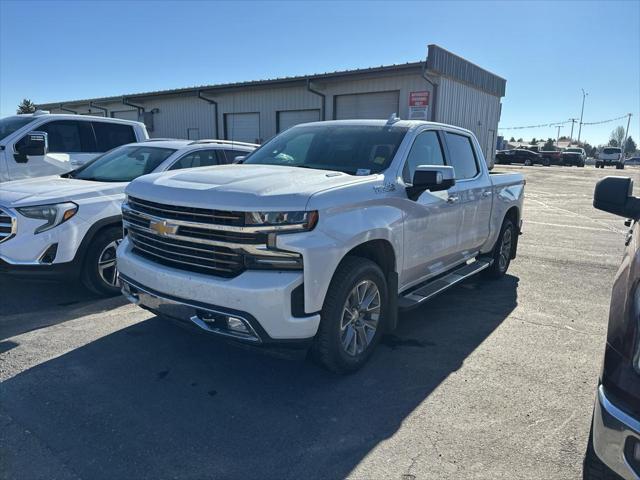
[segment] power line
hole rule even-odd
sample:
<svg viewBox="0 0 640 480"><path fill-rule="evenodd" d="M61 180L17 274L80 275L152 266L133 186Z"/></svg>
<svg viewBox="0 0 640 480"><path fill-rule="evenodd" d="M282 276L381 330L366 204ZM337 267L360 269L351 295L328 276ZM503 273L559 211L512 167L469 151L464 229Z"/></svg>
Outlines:
<svg viewBox="0 0 640 480"><path fill-rule="evenodd" d="M577 119L571 119L561 122L555 122L536 125L521 126L515 127L499 127L498 130L512 130L527 129L549 127L557 127L558 125L562 125L570 123ZM582 125L595 125L613 122L614 121L623 119L627 117L627 114L614 118L609 119L595 122L583 122Z"/></svg>

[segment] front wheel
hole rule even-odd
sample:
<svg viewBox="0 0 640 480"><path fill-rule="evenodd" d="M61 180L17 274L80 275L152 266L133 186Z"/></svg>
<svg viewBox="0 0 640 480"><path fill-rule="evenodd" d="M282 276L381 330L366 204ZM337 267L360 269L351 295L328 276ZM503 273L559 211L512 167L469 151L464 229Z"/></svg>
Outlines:
<svg viewBox="0 0 640 480"><path fill-rule="evenodd" d="M116 264L116 250L122 239L122 230L118 227L109 227L96 235L89 246L84 261L81 278L84 285L90 290L97 294L105 296L112 296L120 293L120 286Z"/></svg>
<svg viewBox="0 0 640 480"><path fill-rule="evenodd" d="M531 160L528 159L524 161L524 165L527 166L531 166L532 164Z"/></svg>
<svg viewBox="0 0 640 480"><path fill-rule="evenodd" d="M347 257L336 271L329 287L321 313L321 323L312 350L315 358L326 368L337 373L349 373L357 370L364 365L379 341L384 328L385 314L388 307L388 295L385 277L379 266L370 260L358 257Z"/></svg>
<svg viewBox="0 0 640 480"><path fill-rule="evenodd" d="M505 218L502 225L500 232L493 249L492 256L493 263L485 271L487 277L494 279L501 278L507 272L515 246L517 232L513 221L509 218Z"/></svg>

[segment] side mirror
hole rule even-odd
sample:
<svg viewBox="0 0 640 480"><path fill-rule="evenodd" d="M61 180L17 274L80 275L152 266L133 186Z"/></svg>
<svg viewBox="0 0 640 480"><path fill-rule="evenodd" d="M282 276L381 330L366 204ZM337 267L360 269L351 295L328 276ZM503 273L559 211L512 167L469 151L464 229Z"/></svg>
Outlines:
<svg viewBox="0 0 640 480"><path fill-rule="evenodd" d="M412 200L416 200L424 191L428 190L433 192L438 191L447 190L455 185L455 172L453 167L449 166L425 165L421 165L416 168L413 177L413 183L406 188L408 197Z"/></svg>
<svg viewBox="0 0 640 480"><path fill-rule="evenodd" d="M628 177L613 177L609 176L604 178L597 183L595 188L594 195L593 206L597 209L627 218L631 218L635 220L640 220L640 199L636 197L632 196L633 186L633 181Z"/></svg>
<svg viewBox="0 0 640 480"><path fill-rule="evenodd" d="M246 155L244 156L237 156L233 159L232 164L243 164L247 156Z"/></svg>
<svg viewBox="0 0 640 480"><path fill-rule="evenodd" d="M28 133L25 137L17 143L15 147L16 153L15 158L17 162L24 163L28 161L28 156L44 156L48 150L48 134L45 132L37 131L33 131Z"/></svg>

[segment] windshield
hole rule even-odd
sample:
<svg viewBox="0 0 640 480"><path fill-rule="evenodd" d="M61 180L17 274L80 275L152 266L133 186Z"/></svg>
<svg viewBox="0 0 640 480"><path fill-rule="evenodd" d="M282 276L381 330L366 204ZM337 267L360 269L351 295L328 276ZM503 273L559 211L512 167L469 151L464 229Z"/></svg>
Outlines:
<svg viewBox="0 0 640 480"><path fill-rule="evenodd" d="M613 154L620 153L622 149L618 148L604 148L603 153L608 154Z"/></svg>
<svg viewBox="0 0 640 480"><path fill-rule="evenodd" d="M247 157L244 164L264 164L340 171L354 175L367 175L381 172L389 166L408 129L404 127L348 125L337 125L315 125L291 128L273 139Z"/></svg>
<svg viewBox="0 0 640 480"><path fill-rule="evenodd" d="M582 153L582 151L581 149L569 148L571 149L567 149L566 152L573 153Z"/></svg>
<svg viewBox="0 0 640 480"><path fill-rule="evenodd" d="M34 116L11 116L4 118L0 119L0 140L4 140L4 139L24 126L34 121Z"/></svg>
<svg viewBox="0 0 640 480"><path fill-rule="evenodd" d="M70 174L70 177L79 179L108 182L129 182L138 177L152 172L165 160L177 150L147 146L123 146L110 151L99 157Z"/></svg>

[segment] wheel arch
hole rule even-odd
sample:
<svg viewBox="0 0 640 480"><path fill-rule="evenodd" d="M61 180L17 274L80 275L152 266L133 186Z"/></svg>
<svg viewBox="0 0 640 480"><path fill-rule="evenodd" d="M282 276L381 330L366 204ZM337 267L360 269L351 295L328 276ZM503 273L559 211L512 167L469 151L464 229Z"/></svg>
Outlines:
<svg viewBox="0 0 640 480"><path fill-rule="evenodd" d="M91 226L85 235L78 249L74 258L74 262L77 262L81 267L84 263L86 252L93 239L101 232L108 228L117 227L122 227L122 215L115 215L113 216L107 217L98 221Z"/></svg>

